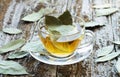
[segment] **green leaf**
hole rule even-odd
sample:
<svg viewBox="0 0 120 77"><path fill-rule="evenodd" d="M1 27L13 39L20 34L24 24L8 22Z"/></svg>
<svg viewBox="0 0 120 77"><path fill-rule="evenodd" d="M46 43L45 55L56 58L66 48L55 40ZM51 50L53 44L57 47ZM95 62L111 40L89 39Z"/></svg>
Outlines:
<svg viewBox="0 0 120 77"><path fill-rule="evenodd" d="M44 3L49 0L39 0L40 3Z"/></svg>
<svg viewBox="0 0 120 77"><path fill-rule="evenodd" d="M0 48L0 53L5 53L10 51L15 50L19 48L23 45L24 45L25 41L24 39L19 39L11 41L5 45L1 47Z"/></svg>
<svg viewBox="0 0 120 77"><path fill-rule="evenodd" d="M97 57L103 56L107 55L113 51L114 46L112 45L108 46L107 46L97 50L98 54L97 52Z"/></svg>
<svg viewBox="0 0 120 77"><path fill-rule="evenodd" d="M114 13L118 11L118 9L116 8L110 8L108 9L102 9L96 10L96 16L106 16Z"/></svg>
<svg viewBox="0 0 120 77"><path fill-rule="evenodd" d="M34 52L38 52L43 51L44 47L42 43L40 42L42 41L33 41L35 42L30 42L25 44L21 49L20 51L25 51L30 52L28 51Z"/></svg>
<svg viewBox="0 0 120 77"><path fill-rule="evenodd" d="M22 20L32 22L38 21L38 20L43 16L38 13L34 13L36 12L33 13L28 15L23 18L22 19Z"/></svg>
<svg viewBox="0 0 120 77"><path fill-rule="evenodd" d="M113 59L118 56L120 55L120 52L115 52L111 53L103 57L98 58L97 57L96 62L102 62L107 61Z"/></svg>
<svg viewBox="0 0 120 77"><path fill-rule="evenodd" d="M28 74L23 66L22 67L19 63L12 61L5 61L1 60L0 63L0 73L3 74L17 75Z"/></svg>
<svg viewBox="0 0 120 77"><path fill-rule="evenodd" d="M47 14L48 14L52 13L54 9L48 8L42 9L44 8L40 9L40 11L36 12L33 13L26 16L21 19L22 20L32 22L38 21L41 17Z"/></svg>
<svg viewBox="0 0 120 77"><path fill-rule="evenodd" d="M112 41L112 43L119 45L120 45L120 41Z"/></svg>
<svg viewBox="0 0 120 77"><path fill-rule="evenodd" d="M78 32L77 28L75 26L71 25L62 25L58 26L52 26L48 29L51 31L55 31L58 32L62 35L64 36L65 35L70 35Z"/></svg>
<svg viewBox="0 0 120 77"><path fill-rule="evenodd" d="M45 15L45 23L48 28L52 26L62 25L60 24L62 24L60 20L55 17L51 16Z"/></svg>
<svg viewBox="0 0 120 77"><path fill-rule="evenodd" d="M103 8L109 8L113 5L111 4L103 4L101 5L95 5L91 7L98 9Z"/></svg>
<svg viewBox="0 0 120 77"><path fill-rule="evenodd" d="M3 31L4 33L13 34L18 34L22 33L22 30L14 28L4 28Z"/></svg>
<svg viewBox="0 0 120 77"><path fill-rule="evenodd" d="M17 58L22 58L28 55L30 53L22 51L18 51L18 52L11 53L8 57L10 59L17 59L15 58L19 59Z"/></svg>
<svg viewBox="0 0 120 77"><path fill-rule="evenodd" d="M69 11L67 9L63 14L58 17L58 19L60 19L63 25L72 25L72 17Z"/></svg>
<svg viewBox="0 0 120 77"><path fill-rule="evenodd" d="M90 27L101 26L106 25L98 22L92 21L90 22L85 22L85 27Z"/></svg>
<svg viewBox="0 0 120 77"><path fill-rule="evenodd" d="M119 74L120 76L120 58L119 58L115 65L115 67L117 70L117 71Z"/></svg>

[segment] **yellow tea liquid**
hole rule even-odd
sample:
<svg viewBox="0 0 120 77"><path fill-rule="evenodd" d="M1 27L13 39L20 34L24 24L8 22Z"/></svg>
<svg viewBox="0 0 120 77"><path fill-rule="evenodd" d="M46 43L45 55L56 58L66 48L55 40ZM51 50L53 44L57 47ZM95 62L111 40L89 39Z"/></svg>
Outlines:
<svg viewBox="0 0 120 77"><path fill-rule="evenodd" d="M78 46L79 43L80 45L80 42L83 38L83 36L82 36L79 38L72 41L65 42L61 42L51 41L50 37L48 36L45 38L44 38L40 36L40 38L44 45L47 51L52 55L58 57L65 57L71 55L75 50Z"/></svg>

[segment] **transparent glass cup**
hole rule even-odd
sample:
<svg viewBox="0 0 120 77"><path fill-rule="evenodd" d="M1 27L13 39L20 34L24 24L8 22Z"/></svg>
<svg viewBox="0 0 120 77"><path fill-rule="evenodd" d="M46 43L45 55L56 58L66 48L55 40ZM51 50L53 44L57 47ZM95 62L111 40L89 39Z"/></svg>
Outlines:
<svg viewBox="0 0 120 77"><path fill-rule="evenodd" d="M46 29L44 21L44 19L43 17L43 21L41 21L38 27L38 34L40 38L40 39L42 42L44 46L50 57L60 59L67 59L73 56L77 49L80 49L80 46L84 46L82 45L81 44L82 40L86 39L84 37L86 36L85 32L86 34L84 23L84 21L81 17L73 16L73 25L75 25L77 29L77 31L68 35L51 34L49 34L49 33ZM88 31L87 33L89 33Z"/></svg>

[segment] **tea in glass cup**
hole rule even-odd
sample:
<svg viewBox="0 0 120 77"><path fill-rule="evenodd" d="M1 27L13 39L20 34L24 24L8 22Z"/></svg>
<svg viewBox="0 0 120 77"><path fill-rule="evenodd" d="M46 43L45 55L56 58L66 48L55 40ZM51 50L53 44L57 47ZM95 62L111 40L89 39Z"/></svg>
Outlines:
<svg viewBox="0 0 120 77"><path fill-rule="evenodd" d="M60 58L65 58L69 57L73 54L80 44L81 40L82 41L84 37L85 28L83 23L85 22L81 19L82 18L76 16L72 16L72 20L73 18L72 22L74 23L71 24L67 23L67 26L64 22L68 22L66 21L62 22L64 23L58 25L59 22L58 22L59 20L60 19L56 20L55 20L56 18L54 19L54 16L53 19L50 19L55 21L52 21L48 23L50 23L50 27L46 26L45 22L43 21L44 22L40 22L38 33L41 41L42 41L43 44L48 53L53 57ZM51 22L53 22L56 21L57 23L57 24L54 25L53 23L51 27Z"/></svg>

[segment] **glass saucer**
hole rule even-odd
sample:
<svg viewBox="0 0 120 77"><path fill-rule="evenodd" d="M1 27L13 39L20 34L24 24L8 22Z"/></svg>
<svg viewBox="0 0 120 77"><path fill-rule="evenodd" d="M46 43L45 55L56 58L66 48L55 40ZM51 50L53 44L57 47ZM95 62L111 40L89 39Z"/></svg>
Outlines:
<svg viewBox="0 0 120 77"><path fill-rule="evenodd" d="M95 36L94 38L94 33L92 31L88 31L88 29L85 34L84 40L82 40L81 44L80 44L74 53L74 55L73 53L70 57L66 58L62 59L64 58L57 58L53 57L50 55L48 53L45 49L42 51L40 51L46 53L42 55L38 52L30 52L31 55L36 59L41 62L52 65L68 65L77 63L87 58L91 53L93 49L94 42Z"/></svg>

